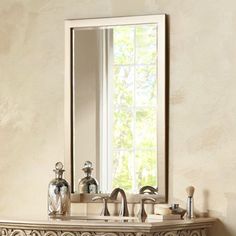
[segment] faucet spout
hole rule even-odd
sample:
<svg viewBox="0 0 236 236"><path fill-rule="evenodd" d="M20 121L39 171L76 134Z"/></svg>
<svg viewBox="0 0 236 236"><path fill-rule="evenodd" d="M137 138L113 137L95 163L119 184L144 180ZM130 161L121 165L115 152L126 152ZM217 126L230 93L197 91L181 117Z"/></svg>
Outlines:
<svg viewBox="0 0 236 236"><path fill-rule="evenodd" d="M122 216L129 216L128 206L127 202L127 198L124 190L120 188L115 188L110 195L110 199L113 200L117 200L117 197L120 192L120 194L122 199L121 201L121 205L119 215Z"/></svg>
<svg viewBox="0 0 236 236"><path fill-rule="evenodd" d="M145 193L150 194L158 194L158 188L159 187L155 188L151 186L147 185L148 186L143 186L141 189L140 187L139 194L147 194Z"/></svg>

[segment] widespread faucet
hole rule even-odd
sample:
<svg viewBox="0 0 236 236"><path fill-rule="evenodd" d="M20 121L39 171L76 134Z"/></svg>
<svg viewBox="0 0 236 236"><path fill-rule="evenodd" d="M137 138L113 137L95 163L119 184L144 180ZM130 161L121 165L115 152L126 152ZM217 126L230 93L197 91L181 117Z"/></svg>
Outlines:
<svg viewBox="0 0 236 236"><path fill-rule="evenodd" d="M119 215L122 216L129 216L128 206L127 201L126 195L123 189L119 188L115 188L110 195L110 199L113 200L117 200L117 197L120 192L122 198L121 203L121 205Z"/></svg>

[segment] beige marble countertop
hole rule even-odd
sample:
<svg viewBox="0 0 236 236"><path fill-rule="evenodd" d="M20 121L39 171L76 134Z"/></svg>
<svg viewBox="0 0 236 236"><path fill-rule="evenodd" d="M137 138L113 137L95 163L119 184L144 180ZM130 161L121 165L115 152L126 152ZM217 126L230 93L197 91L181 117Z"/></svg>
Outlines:
<svg viewBox="0 0 236 236"><path fill-rule="evenodd" d="M142 222L136 219L123 220L118 218L109 220L100 219L98 220L95 219L83 220L54 219L45 217L44 219L10 219L0 217L0 227L23 228L34 229L38 229L42 230L44 229L56 230L60 229L67 230L78 230L83 231L87 230L106 231L118 231L122 230L129 231L137 230L145 232L150 232L164 228L174 229L193 228L200 228L204 227L207 228L212 226L216 220L215 218L198 218L191 220L175 220L153 221L148 221Z"/></svg>

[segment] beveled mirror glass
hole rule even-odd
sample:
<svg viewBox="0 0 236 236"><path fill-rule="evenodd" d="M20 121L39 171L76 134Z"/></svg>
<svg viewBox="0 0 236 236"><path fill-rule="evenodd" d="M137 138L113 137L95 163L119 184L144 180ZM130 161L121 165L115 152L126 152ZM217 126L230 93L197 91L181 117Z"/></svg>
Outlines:
<svg viewBox="0 0 236 236"><path fill-rule="evenodd" d="M167 191L166 186L166 160L167 156L166 147L166 90L165 67L165 15L151 15L147 16L123 17L98 19L66 20L66 48L65 52L66 60L65 97L66 133L66 161L67 175L72 187L72 192L77 192L78 180L83 177L82 169L84 162L88 160L93 163L94 170L93 174L100 184L101 193L110 193L114 187L120 187L130 193L138 193L140 188L146 185L157 187L160 196L165 197Z"/></svg>

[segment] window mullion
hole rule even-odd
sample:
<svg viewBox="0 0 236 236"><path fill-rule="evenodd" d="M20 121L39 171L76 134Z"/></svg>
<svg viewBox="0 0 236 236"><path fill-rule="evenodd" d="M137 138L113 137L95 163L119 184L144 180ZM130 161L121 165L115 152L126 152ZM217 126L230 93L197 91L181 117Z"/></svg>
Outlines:
<svg viewBox="0 0 236 236"><path fill-rule="evenodd" d="M134 149L132 157L133 157L132 163L133 161L132 175L133 173L132 180L133 185L132 188L133 192L136 192L137 188L136 173L136 26L134 26L134 43L133 41L134 49L134 59L133 57L134 63L134 76L133 80L134 84L133 97L134 98L133 103L133 151Z"/></svg>
<svg viewBox="0 0 236 236"><path fill-rule="evenodd" d="M108 82L107 80L108 88L107 92L108 102L108 133L107 138L108 136L107 145L107 154L108 152L107 161L107 188L108 192L111 191L112 187L113 174L113 164L112 166L113 160L114 151L113 148L113 128L112 130L113 124L113 82L113 56L114 58L113 51L113 30L111 29L107 29L107 39L106 37L108 50L107 52L108 76Z"/></svg>

